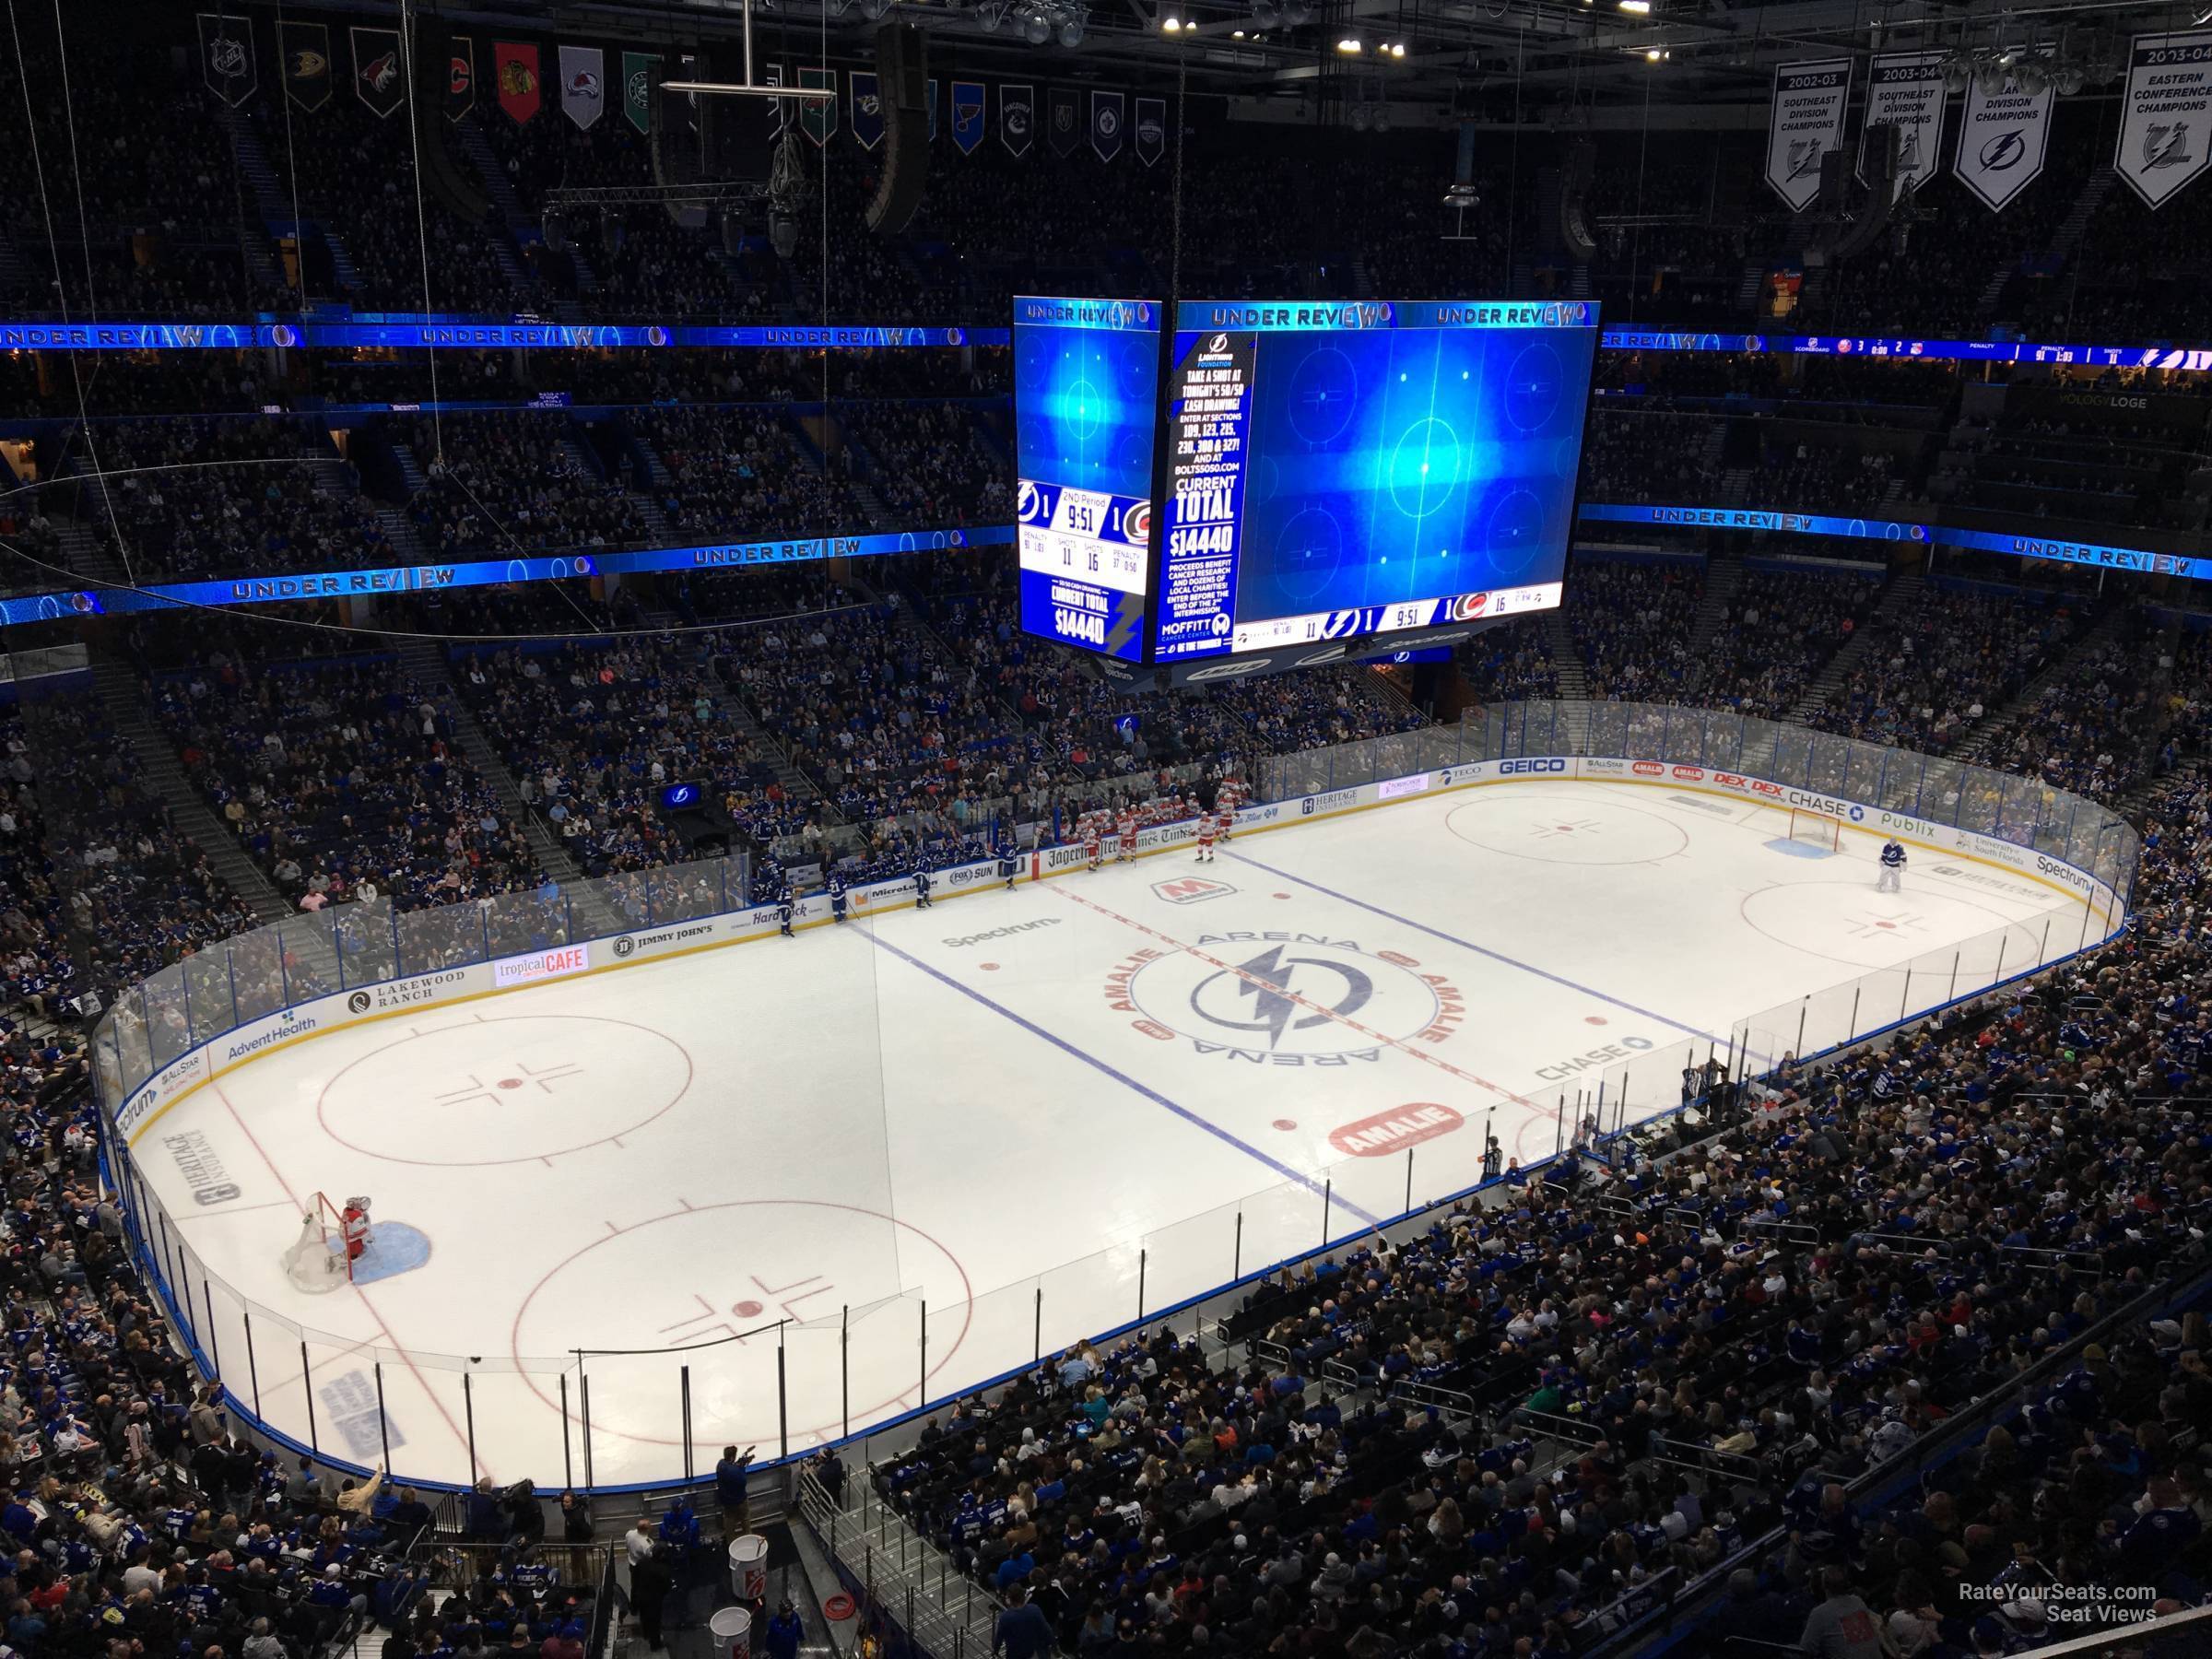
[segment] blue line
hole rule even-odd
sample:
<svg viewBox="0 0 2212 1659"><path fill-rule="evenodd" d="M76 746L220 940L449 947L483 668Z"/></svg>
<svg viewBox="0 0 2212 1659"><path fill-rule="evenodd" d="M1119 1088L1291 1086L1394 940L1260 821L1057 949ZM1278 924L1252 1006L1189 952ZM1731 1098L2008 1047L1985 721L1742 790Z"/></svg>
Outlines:
<svg viewBox="0 0 2212 1659"><path fill-rule="evenodd" d="M1380 1218L1200 1115L1131 1077L1106 1063L869 931L866 935L877 947L1009 1020L1031 1035L1086 1064L1144 1098L1254 1159L1276 1172L1317 1194L1329 1191L1330 1201L1371 1227L1382 1225Z"/></svg>
<svg viewBox="0 0 2212 1659"><path fill-rule="evenodd" d="M1723 1041L1712 1034L1569 979L1331 888L1314 881L1266 865L1230 849L1228 856L1287 881L1297 882L1319 893L1487 958L1716 1044Z"/></svg>

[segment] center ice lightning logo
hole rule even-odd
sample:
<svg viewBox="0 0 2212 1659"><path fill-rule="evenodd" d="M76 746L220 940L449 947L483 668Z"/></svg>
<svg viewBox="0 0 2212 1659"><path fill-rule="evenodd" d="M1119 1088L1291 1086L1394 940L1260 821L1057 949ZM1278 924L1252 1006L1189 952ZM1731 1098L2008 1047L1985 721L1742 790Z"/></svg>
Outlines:
<svg viewBox="0 0 2212 1659"><path fill-rule="evenodd" d="M1311 934L1240 931L1206 935L1180 948L1145 948L1118 963L1108 974L1104 991L1109 1008L1132 1016L1132 1028L1157 1041L1187 1041L1197 1054L1269 1065L1344 1065L1355 1060L1373 1061L1418 1039L1425 1052L1453 1035L1465 1013L1462 994L1444 976L1422 971L1419 960L1398 951L1367 951L1354 941Z"/></svg>

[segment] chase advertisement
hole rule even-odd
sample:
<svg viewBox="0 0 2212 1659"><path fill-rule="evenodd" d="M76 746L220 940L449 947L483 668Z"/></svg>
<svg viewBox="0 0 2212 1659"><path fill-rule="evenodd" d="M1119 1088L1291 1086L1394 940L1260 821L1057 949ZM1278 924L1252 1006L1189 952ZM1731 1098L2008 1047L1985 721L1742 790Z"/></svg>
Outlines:
<svg viewBox="0 0 2212 1659"><path fill-rule="evenodd" d="M1028 632L1135 663L1143 659L1152 523L1151 478L1157 411L1161 305L1154 301L1019 297L1014 303L1017 527L1023 629Z"/></svg>

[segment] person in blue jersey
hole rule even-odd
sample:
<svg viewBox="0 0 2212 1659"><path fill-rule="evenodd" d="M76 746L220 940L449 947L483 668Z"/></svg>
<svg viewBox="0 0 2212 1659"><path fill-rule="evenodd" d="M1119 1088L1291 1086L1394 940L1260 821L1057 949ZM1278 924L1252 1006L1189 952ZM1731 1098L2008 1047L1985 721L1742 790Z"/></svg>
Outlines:
<svg viewBox="0 0 2212 1659"><path fill-rule="evenodd" d="M1896 893L1900 891L1900 878L1907 861L1905 851L1900 842L1893 838L1885 842L1880 853L1880 872L1877 890L1883 893Z"/></svg>
<svg viewBox="0 0 2212 1659"><path fill-rule="evenodd" d="M830 877L828 888L834 924L842 924L847 918L848 902L844 884L841 876L833 872Z"/></svg>
<svg viewBox="0 0 2212 1659"><path fill-rule="evenodd" d="M781 935L786 938L794 936L793 926L794 910L793 893L787 882L778 887L775 896L776 915Z"/></svg>
<svg viewBox="0 0 2212 1659"><path fill-rule="evenodd" d="M1015 885L1018 867L1015 844L1010 837L1002 835L995 848L997 873L1006 890L1011 891Z"/></svg>
<svg viewBox="0 0 2212 1659"><path fill-rule="evenodd" d="M916 858L912 877L917 909L927 909L932 907L933 873L929 857L924 854Z"/></svg>

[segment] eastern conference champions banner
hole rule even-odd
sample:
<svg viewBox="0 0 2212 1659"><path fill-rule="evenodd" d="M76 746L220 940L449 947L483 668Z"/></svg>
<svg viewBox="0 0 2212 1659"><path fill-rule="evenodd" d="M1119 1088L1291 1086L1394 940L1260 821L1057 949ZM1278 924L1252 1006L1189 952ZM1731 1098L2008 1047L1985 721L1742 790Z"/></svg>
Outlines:
<svg viewBox="0 0 2212 1659"><path fill-rule="evenodd" d="M2136 36L2132 40L2114 168L2150 207L2158 208L2204 171L2212 136L2212 32Z"/></svg>
<svg viewBox="0 0 2212 1659"><path fill-rule="evenodd" d="M1803 212L1818 194L1822 159L1841 146L1852 70L1850 58L1779 65L1775 69L1765 180L1795 212Z"/></svg>
<svg viewBox="0 0 2212 1659"><path fill-rule="evenodd" d="M1945 104L1945 69L1947 53L1917 53L1875 57L1872 62L1857 170L1862 182L1866 179L1865 130L1885 124L1900 129L1898 183L1900 194L1917 190L1936 171Z"/></svg>

